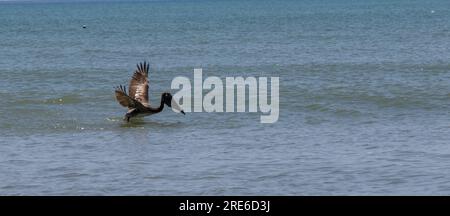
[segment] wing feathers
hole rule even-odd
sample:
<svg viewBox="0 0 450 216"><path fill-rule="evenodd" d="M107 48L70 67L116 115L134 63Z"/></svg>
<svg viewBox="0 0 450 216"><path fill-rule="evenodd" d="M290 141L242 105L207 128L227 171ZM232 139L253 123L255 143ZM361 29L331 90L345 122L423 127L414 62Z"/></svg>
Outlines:
<svg viewBox="0 0 450 216"><path fill-rule="evenodd" d="M131 80L130 79L129 91L130 97L146 105L148 105L148 75L149 65L146 62L137 64L137 69L134 73Z"/></svg>
<svg viewBox="0 0 450 216"><path fill-rule="evenodd" d="M137 69L134 73L130 81L128 95L125 86L120 85L115 88L115 95L117 100L122 106L130 108L136 108L144 110L145 108L149 106L148 97L148 78L149 64L145 62L137 64Z"/></svg>
<svg viewBox="0 0 450 216"><path fill-rule="evenodd" d="M136 108L140 110L144 110L146 108L138 101L137 101L129 96L127 95L125 86L119 85L121 86L116 87L115 90L115 95L117 100L121 105L130 109L132 108Z"/></svg>
<svg viewBox="0 0 450 216"><path fill-rule="evenodd" d="M131 108L135 106L132 98L130 98L127 94L124 86L121 85L115 88L115 94L116 98L119 103L120 104L125 107Z"/></svg>

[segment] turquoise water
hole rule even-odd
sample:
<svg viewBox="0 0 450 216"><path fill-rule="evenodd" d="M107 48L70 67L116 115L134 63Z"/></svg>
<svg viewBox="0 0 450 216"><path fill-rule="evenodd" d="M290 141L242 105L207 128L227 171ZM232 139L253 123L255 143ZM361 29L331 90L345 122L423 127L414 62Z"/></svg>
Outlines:
<svg viewBox="0 0 450 216"><path fill-rule="evenodd" d="M450 2L445 0L419 1L394 0L378 1L323 0L319 1L169 1L139 2L52 3L44 2L0 2L0 195L327 195L364 194L375 195L450 194L450 122ZM193 77L193 68L203 68L203 76L280 76L280 117L276 124L259 124L260 113L188 113L184 116L168 110L156 115L126 123L121 120L126 110L115 102L113 87L127 83L137 63L146 60L151 63L150 80L150 101L156 104L162 91L170 90L171 80L177 76Z"/></svg>

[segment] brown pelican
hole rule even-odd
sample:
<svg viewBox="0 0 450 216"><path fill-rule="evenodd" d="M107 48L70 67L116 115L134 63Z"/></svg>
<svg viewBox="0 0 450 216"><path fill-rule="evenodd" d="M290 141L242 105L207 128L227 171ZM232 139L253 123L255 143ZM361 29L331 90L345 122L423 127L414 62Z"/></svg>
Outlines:
<svg viewBox="0 0 450 216"><path fill-rule="evenodd" d="M178 104L172 99L172 95L167 92L162 93L161 99L160 106L155 108L150 106L148 98L148 75L149 65L145 62L137 65L137 69L134 73L130 81L129 88L129 96L126 91L126 87L121 85L115 88L115 95L118 102L123 106L128 108L128 111L125 115L124 120L129 121L131 117L140 116L145 116L161 112L164 108L164 104L177 110L184 114L184 112Z"/></svg>

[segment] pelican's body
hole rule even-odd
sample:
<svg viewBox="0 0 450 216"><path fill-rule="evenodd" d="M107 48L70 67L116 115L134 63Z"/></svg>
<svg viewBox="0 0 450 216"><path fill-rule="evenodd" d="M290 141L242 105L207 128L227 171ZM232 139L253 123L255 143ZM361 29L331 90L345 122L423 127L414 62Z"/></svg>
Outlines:
<svg viewBox="0 0 450 216"><path fill-rule="evenodd" d="M137 69L134 73L130 81L129 90L128 89L129 96L127 93L125 86L119 85L121 86L116 87L115 94L117 101L123 106L128 108L128 111L125 115L124 120L129 121L131 117L141 117L150 115L161 112L164 108L164 104L170 107L174 106L179 109L180 112L184 114L183 110L180 108L176 102L172 100L172 95L169 93L162 93L161 100L159 107L151 107L148 98L148 75L149 65L145 62L137 65Z"/></svg>

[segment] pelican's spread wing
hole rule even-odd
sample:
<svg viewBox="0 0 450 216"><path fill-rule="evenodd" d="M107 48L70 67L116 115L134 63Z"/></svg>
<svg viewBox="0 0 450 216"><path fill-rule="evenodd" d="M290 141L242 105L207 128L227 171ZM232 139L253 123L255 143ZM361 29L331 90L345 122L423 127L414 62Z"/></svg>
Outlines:
<svg viewBox="0 0 450 216"><path fill-rule="evenodd" d="M130 97L131 97L136 100L143 104L144 106L148 106L149 105L148 98L148 87L149 89L148 80L148 74L149 66L150 65L145 62L143 64L141 63L137 65L137 69L134 73L131 80L130 79L129 91Z"/></svg>
<svg viewBox="0 0 450 216"><path fill-rule="evenodd" d="M117 88L116 86L115 95L117 100L121 105L130 109L133 108L143 109L143 105L138 101L134 99L127 95L126 91L124 86L118 86Z"/></svg>

